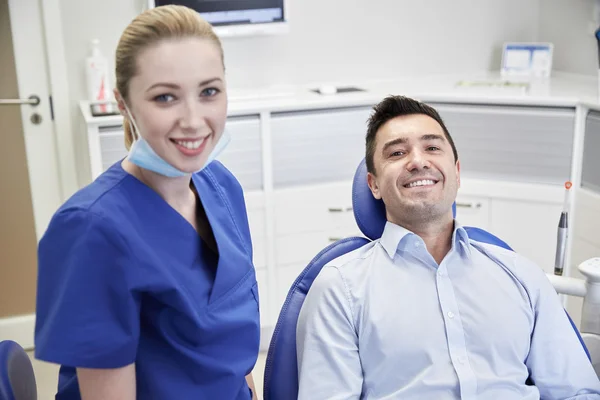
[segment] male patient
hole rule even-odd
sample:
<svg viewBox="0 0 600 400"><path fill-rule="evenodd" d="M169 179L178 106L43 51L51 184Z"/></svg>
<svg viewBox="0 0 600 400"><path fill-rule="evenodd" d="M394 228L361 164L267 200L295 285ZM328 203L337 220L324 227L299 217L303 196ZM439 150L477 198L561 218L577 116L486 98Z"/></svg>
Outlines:
<svg viewBox="0 0 600 400"><path fill-rule="evenodd" d="M472 399L483 400L542 399L600 399L600 383L556 294L541 268L518 254L498 247L470 240L466 231L453 219L452 208L460 183L460 166L455 145L441 118L433 108L409 98L394 96L385 99L375 107L368 123L366 146L367 181L374 197L385 202L387 222L381 238L334 260L323 268L311 287L300 313L297 329L297 343L299 378L299 399Z"/></svg>

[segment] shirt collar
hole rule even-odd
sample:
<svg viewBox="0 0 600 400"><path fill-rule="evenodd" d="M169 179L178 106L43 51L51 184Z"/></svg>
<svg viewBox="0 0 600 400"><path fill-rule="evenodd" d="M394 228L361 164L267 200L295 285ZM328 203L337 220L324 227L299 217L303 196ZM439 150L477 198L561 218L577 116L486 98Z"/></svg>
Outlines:
<svg viewBox="0 0 600 400"><path fill-rule="evenodd" d="M390 258L393 258L401 242L405 237L416 236L414 233L402 227L391 222L387 221L382 235L380 239L380 243ZM471 252L468 235L465 229L455 220L454 223L454 229L452 237L452 250L464 250L464 254L469 258L471 257Z"/></svg>

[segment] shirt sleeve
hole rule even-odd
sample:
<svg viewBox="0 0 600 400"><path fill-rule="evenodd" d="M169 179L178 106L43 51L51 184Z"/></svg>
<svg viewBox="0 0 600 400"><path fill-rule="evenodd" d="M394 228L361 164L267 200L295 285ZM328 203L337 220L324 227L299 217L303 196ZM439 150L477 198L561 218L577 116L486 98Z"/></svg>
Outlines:
<svg viewBox="0 0 600 400"><path fill-rule="evenodd" d="M42 360L72 367L95 368L119 368L135 362L139 331L139 300L130 291L126 278L128 269L137 267L127 248L125 238L116 230L115 226L100 216L84 210L69 210L58 213L51 222L38 247L38 281L35 338L35 356Z"/></svg>
<svg viewBox="0 0 600 400"><path fill-rule="evenodd" d="M342 399L359 399L361 394L363 378L358 348L358 336L354 325L347 287L337 268L325 266L313 283L302 306L297 325L297 350L299 381L299 400Z"/></svg>
<svg viewBox="0 0 600 400"><path fill-rule="evenodd" d="M534 313L534 324L529 353L526 364L530 372L530 376L540 393L542 399L560 399L585 400L600 399L600 382L575 331L572 326L555 290L542 269L537 266L533 265L536 271L536 282L534 290L529 291Z"/></svg>

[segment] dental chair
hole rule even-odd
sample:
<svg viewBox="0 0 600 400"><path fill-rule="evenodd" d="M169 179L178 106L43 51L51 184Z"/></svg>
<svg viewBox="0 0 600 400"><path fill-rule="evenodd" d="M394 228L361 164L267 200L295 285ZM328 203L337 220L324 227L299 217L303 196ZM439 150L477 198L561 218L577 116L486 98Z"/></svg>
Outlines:
<svg viewBox="0 0 600 400"><path fill-rule="evenodd" d="M28 355L22 347L15 342L8 340L0 342L0 400L37 400L37 387L33 367Z"/></svg>
<svg viewBox="0 0 600 400"><path fill-rule="evenodd" d="M353 237L342 239L326 247L312 260L294 282L282 307L269 347L266 362L264 378L264 400L287 400L296 399L298 394L298 379L296 345L296 327L299 314L306 296L314 280L321 270L323 266L338 257L381 237L386 223L386 214L383 202L374 198L368 186L366 177L367 173L365 159L358 166L353 182L352 193L353 212L358 226L365 237ZM469 237L474 240L495 245L512 250L506 243L495 236L481 229L472 227L465 227ZM589 358L590 355L582 338L570 317L570 321L578 336ZM456 215L456 206L453 204L453 214Z"/></svg>

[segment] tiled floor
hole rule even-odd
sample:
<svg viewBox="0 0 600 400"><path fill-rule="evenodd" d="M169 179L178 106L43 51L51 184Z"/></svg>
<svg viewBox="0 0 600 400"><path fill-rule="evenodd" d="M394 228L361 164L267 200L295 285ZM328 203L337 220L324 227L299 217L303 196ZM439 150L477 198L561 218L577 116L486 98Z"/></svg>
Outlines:
<svg viewBox="0 0 600 400"><path fill-rule="evenodd" d="M38 391L38 400L53 400L56 392L57 381L58 377L58 366L33 359L31 352L30 357L32 360L36 376ZM256 387L258 398L262 399L263 380L266 357L266 353L260 353L253 375Z"/></svg>

